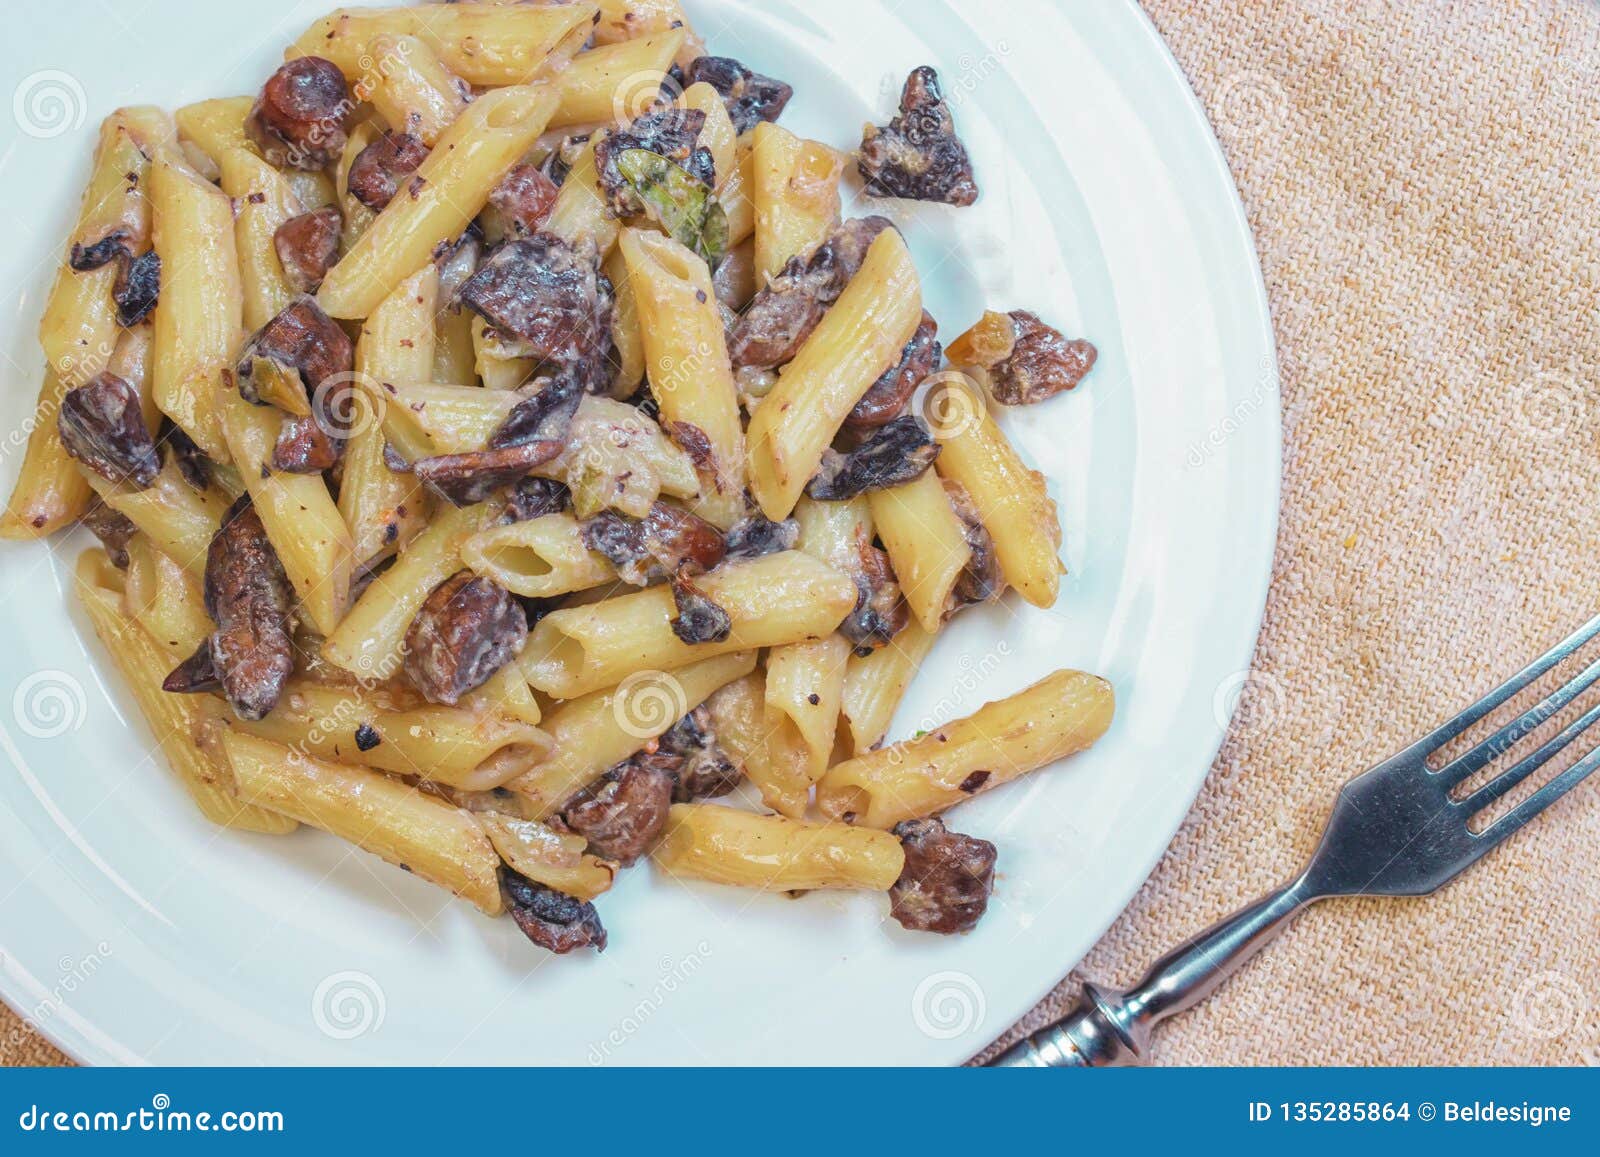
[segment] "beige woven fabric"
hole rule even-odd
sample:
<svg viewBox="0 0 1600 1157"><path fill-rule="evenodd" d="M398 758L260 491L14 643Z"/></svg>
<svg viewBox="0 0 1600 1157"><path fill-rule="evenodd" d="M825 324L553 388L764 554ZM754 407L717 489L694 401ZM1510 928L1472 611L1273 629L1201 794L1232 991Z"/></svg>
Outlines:
<svg viewBox="0 0 1600 1157"><path fill-rule="evenodd" d="M1160 951L1289 874L1306 855L1337 783L1454 710L1600 608L1600 419L1596 378L1600 365L1600 9L1578 1L1147 0L1149 10L1218 125L1262 253L1280 347L1286 427L1283 517L1273 594L1243 713L1192 813L1154 877L1084 965L1082 974L1126 984ZM1176 1064L1600 1063L1600 784L1590 784L1485 866L1429 901L1360 901L1319 907L1218 998L1168 1028L1159 1059ZM0 1059L9 1064L57 1063L61 1058L0 1008ZM1076 997L1074 976L1025 1023L1038 1024Z"/></svg>

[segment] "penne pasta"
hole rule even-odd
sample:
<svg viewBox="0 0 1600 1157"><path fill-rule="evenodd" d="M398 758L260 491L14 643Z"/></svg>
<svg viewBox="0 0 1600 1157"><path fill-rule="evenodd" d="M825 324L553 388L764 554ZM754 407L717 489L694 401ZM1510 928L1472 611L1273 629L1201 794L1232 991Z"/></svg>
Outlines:
<svg viewBox="0 0 1600 1157"><path fill-rule="evenodd" d="M346 448L338 498L339 511L350 533L353 562L367 567L395 553L421 529L428 505L426 494L413 477L392 471L384 458L385 433L375 393L357 390L352 404L360 407ZM427 381L432 372L435 358L434 327L439 281L436 268L431 262L405 281L363 323L355 351L354 371L358 378L377 383Z"/></svg>
<svg viewBox="0 0 1600 1157"><path fill-rule="evenodd" d="M808 254L838 225L840 214L839 184L846 157L821 142L803 140L776 124L763 122L751 129L750 194L754 211L755 259L758 273L769 278L777 275L791 258Z"/></svg>
<svg viewBox="0 0 1600 1157"><path fill-rule="evenodd" d="M832 755L851 645L842 635L832 634L823 639L771 648L766 664L765 703L769 760L788 766L774 773L795 783L802 779L809 785L821 778Z"/></svg>
<svg viewBox="0 0 1600 1157"><path fill-rule="evenodd" d="M499 516L499 508L491 503L464 508L445 507L390 568L377 576L335 629L327 635L322 656L338 667L362 677L384 680L399 674L402 664L401 644L414 617L431 591L461 568L460 548L465 541Z"/></svg>
<svg viewBox="0 0 1600 1157"><path fill-rule="evenodd" d="M1061 670L1013 695L984 705L970 716L940 726L920 737L887 746L834 766L818 785L817 806L828 818L887 829L902 821L936 814L981 793L1091 746L1110 726L1115 708L1112 685L1095 675Z"/></svg>
<svg viewBox="0 0 1600 1157"><path fill-rule="evenodd" d="M765 806L794 820L803 818L810 801L811 781L797 760L774 760L769 749L771 731L767 717L764 673L757 671L727 685L710 698L706 704L718 742L728 756L742 767L747 777L758 790Z"/></svg>
<svg viewBox="0 0 1600 1157"><path fill-rule="evenodd" d="M365 95L392 130L417 137L430 149L436 146L444 133L467 107L471 93L470 87L441 61L429 44L415 35L387 33L372 38L365 56L373 62L358 88L357 96Z"/></svg>
<svg viewBox="0 0 1600 1157"><path fill-rule="evenodd" d="M1048 496L1044 475L1027 467L989 413L981 395L959 375L943 374L928 400L928 412L935 417L934 433L942 449L934 464L939 476L962 487L992 540L1004 579L1034 606L1049 607L1056 603L1063 568L1059 556L1062 533L1055 504Z"/></svg>
<svg viewBox="0 0 1600 1157"><path fill-rule="evenodd" d="M611 212L600 189L593 142L583 147L567 174L554 204L543 225L543 230L574 245L585 239L592 241L602 257L610 252L618 237L621 225Z"/></svg>
<svg viewBox="0 0 1600 1157"><path fill-rule="evenodd" d="M547 87L524 86L496 90L474 101L447 130L400 194L383 210L324 279L318 297L324 311L336 318L366 317L404 280L428 262L436 245L455 239L486 204L490 193L539 136L555 107L556 97ZM448 11L474 11L473 5L447 6ZM558 11L576 11L584 5L571 5ZM547 11L530 7L521 11ZM422 8L397 11L421 12Z"/></svg>
<svg viewBox="0 0 1600 1157"><path fill-rule="evenodd" d="M936 633L943 619L953 590L972 556L961 521L935 471L927 471L914 481L895 488L871 492L869 499L878 536L888 554L908 605L925 631Z"/></svg>
<svg viewBox="0 0 1600 1157"><path fill-rule="evenodd" d="M496 851L508 866L519 874L564 894L588 902L610 889L618 866L584 851L587 842L581 836L557 831L536 821L517 819L492 813L483 813L476 817Z"/></svg>
<svg viewBox="0 0 1600 1157"><path fill-rule="evenodd" d="M286 53L286 58L311 55L332 61L352 82L359 81L371 66L371 42L382 36L418 37L450 71L475 86L525 85L538 78L542 71L561 65L582 45L596 16L595 4L580 1L566 4L510 5L430 3L407 7L341 9L313 23Z"/></svg>
<svg viewBox="0 0 1600 1157"><path fill-rule="evenodd" d="M487 791L501 786L551 754L551 737L538 728L495 710L477 711L431 704L403 707L384 704L379 696L351 688L300 681L291 684L274 710L260 721L236 721L237 728L320 758L433 781L468 791Z"/></svg>
<svg viewBox="0 0 1600 1157"><path fill-rule="evenodd" d="M687 31L688 35L675 62L685 66L704 53L704 46L699 37L693 34L680 0L597 0L598 14L593 31L593 38L598 45L614 44L639 37L657 35L679 29Z"/></svg>
<svg viewBox="0 0 1600 1157"><path fill-rule="evenodd" d="M533 376L537 363L531 358L513 356L505 352L482 316L472 315L470 322L470 330L474 361L474 371L483 386L495 391L510 391L522 386Z"/></svg>
<svg viewBox="0 0 1600 1157"><path fill-rule="evenodd" d="M853 655L847 666L841 701L841 713L849 732L851 755L860 756L876 747L887 734L894 715L912 679L930 650L936 636L913 620L884 646L864 655Z"/></svg>
<svg viewBox="0 0 1600 1157"><path fill-rule="evenodd" d="M470 902L489 915L498 915L503 909L498 880L500 860L486 834L470 813L378 772L300 754L283 745L229 729L219 739L243 800L331 833Z"/></svg>
<svg viewBox="0 0 1600 1157"><path fill-rule="evenodd" d="M112 483L87 470L83 475L107 506L128 518L151 541L152 545L197 579L202 577L210 544L230 501L214 488L197 492L183 476L175 461L169 456L151 487L140 489L129 483Z"/></svg>
<svg viewBox="0 0 1600 1157"><path fill-rule="evenodd" d="M88 551L79 561L74 585L95 632L129 689L168 763L203 815L214 824L267 834L285 834L298 826L294 819L240 800L235 794L229 768L200 742L201 733L208 728L225 726L226 704L212 695L171 695L160 688L172 664L171 655L142 628L123 614L120 593L104 584L105 571L115 574L101 551Z"/></svg>
<svg viewBox="0 0 1600 1157"><path fill-rule="evenodd" d="M686 88L677 102L679 107L704 112L705 120L697 139L697 144L709 152L713 160L714 188L720 190L732 176L738 166L737 136L722 95L709 83L699 82Z"/></svg>
<svg viewBox="0 0 1600 1157"><path fill-rule="evenodd" d="M25 423L28 436L19 473L0 523L0 539L43 538L73 523L88 506L92 490L79 466L67 453L59 437L57 420L62 398L69 388L53 368L47 368L34 413Z"/></svg>
<svg viewBox="0 0 1600 1157"><path fill-rule="evenodd" d="M607 123L625 123L649 111L687 37L686 29L671 28L656 34L617 42L579 53L551 82L560 97L560 104L549 125L551 129Z"/></svg>
<svg viewBox="0 0 1600 1157"><path fill-rule="evenodd" d="M467 539L461 549L461 559L468 568L518 595L530 598L549 598L585 590L617 580L615 567L603 556L589 549L584 542L580 525L571 515L563 513L489 528Z"/></svg>
<svg viewBox="0 0 1600 1157"><path fill-rule="evenodd" d="M558 458L534 471L539 475L563 480L570 487L574 514L585 519L608 507L634 518L644 518L661 494L683 499L698 498L700 482L690 458L670 440L646 413L625 403L589 395L582 400L568 433L567 448Z"/></svg>
<svg viewBox="0 0 1600 1157"><path fill-rule="evenodd" d="M154 247L161 260L161 294L153 316L152 390L158 406L215 461L226 463L233 459L218 417L218 398L224 393L223 372L230 370L243 336L243 296L232 205L229 198L179 162L163 154L153 161L149 181L154 220Z"/></svg>
<svg viewBox="0 0 1600 1157"><path fill-rule="evenodd" d="M671 590L664 587L652 588L589 606L558 610L542 619L532 632L520 661L530 683L539 691L565 699L617 683L636 670L670 670L716 654L821 638L831 633L854 606L857 592L853 581L804 554L792 551L724 566L694 581L698 590L724 610L731 622L731 632L720 642L686 644L675 634L671 623L677 614Z"/></svg>
<svg viewBox="0 0 1600 1157"><path fill-rule="evenodd" d="M672 876L769 891L791 892L830 889L888 891L905 868L905 855L898 839L886 832L836 823L809 823L778 816L766 816L715 804L679 804L671 806L666 833L651 855L655 865Z"/></svg>
<svg viewBox="0 0 1600 1157"><path fill-rule="evenodd" d="M663 735L686 714L725 685L752 672L757 658L753 650L704 659L671 672L646 670L632 674L618 686L574 698L551 711L545 723L555 747L554 755L507 785L521 797L525 813L540 820L556 812L566 800L610 769Z"/></svg>
<svg viewBox="0 0 1600 1157"><path fill-rule="evenodd" d="M174 665L193 654L213 632L214 624L205 610L200 579L160 551L146 534L137 534L127 545L129 564L126 571L123 598L124 609L170 656Z"/></svg>
<svg viewBox="0 0 1600 1157"><path fill-rule="evenodd" d="M605 260L602 270L613 284L615 297L612 321L612 337L617 371L609 392L613 399L625 400L635 394L645 375L645 350L640 320L638 301L623 253L614 249Z"/></svg>
<svg viewBox="0 0 1600 1157"><path fill-rule="evenodd" d="M658 233L628 228L622 233L618 248L626 263L629 286L636 302L646 371L664 428L682 446L699 450L696 461L701 477L701 497L693 506L696 513L726 530L745 515L745 444L735 381L709 271L704 261L683 245Z"/></svg>
<svg viewBox="0 0 1600 1157"><path fill-rule="evenodd" d="M787 518L848 414L876 379L895 364L921 317L921 288L904 241L892 228L875 238L858 273L784 371L770 394L758 405L747 430L750 488L768 519Z"/></svg>

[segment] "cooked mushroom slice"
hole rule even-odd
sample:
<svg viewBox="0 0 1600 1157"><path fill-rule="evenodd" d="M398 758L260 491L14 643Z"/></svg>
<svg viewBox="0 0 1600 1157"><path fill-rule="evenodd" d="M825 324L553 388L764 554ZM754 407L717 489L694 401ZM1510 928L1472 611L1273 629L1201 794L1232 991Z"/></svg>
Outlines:
<svg viewBox="0 0 1600 1157"><path fill-rule="evenodd" d="M988 841L949 831L938 818L903 821L891 830L900 840L906 856L903 871L890 890L891 915L907 929L952 934L971 930L983 915L993 888L996 847Z"/></svg>
<svg viewBox="0 0 1600 1157"><path fill-rule="evenodd" d="M791 518L775 523L758 512L749 515L735 524L726 534L726 559L750 559L794 549L800 534L799 522Z"/></svg>
<svg viewBox="0 0 1600 1157"><path fill-rule="evenodd" d="M627 867L648 853L665 827L679 769L683 762L678 756L660 753L638 753L609 770L602 778L566 803L561 820L573 831L585 837L592 853Z"/></svg>
<svg viewBox="0 0 1600 1157"><path fill-rule="evenodd" d="M559 456L565 445L558 441L532 441L478 451L420 459L411 465L411 473L455 506L469 506L484 501L497 491L523 478L535 468Z"/></svg>
<svg viewBox="0 0 1600 1157"><path fill-rule="evenodd" d="M506 591L488 579L463 569L433 590L413 620L405 637L404 669L414 686L431 702L454 706L462 696L482 685L520 652L527 638L527 622L519 603Z"/></svg>
<svg viewBox="0 0 1600 1157"><path fill-rule="evenodd" d="M527 237L537 233L552 209L559 192L559 186L537 166L527 161L513 167L510 172L490 194L489 202L500 214L505 223L509 238Z"/></svg>
<svg viewBox="0 0 1600 1157"><path fill-rule="evenodd" d="M166 418L162 422L161 441L171 452L176 460L180 474L193 489L203 492L211 485L214 469L214 463L183 429Z"/></svg>
<svg viewBox="0 0 1600 1157"><path fill-rule="evenodd" d="M504 244L460 289L461 301L483 317L497 332L508 355L534 358L549 362L576 362L605 349L610 341L610 283L599 271L598 255L592 243L584 242L578 248L551 234L540 234Z"/></svg>
<svg viewBox="0 0 1600 1157"><path fill-rule="evenodd" d="M1085 339L1069 339L1028 311L1016 310L1006 314L989 311L950 347L949 353L952 364L986 369L989 389L997 402L1008 405L1031 405L1076 387L1093 368L1097 359L1097 348Z"/></svg>
<svg viewBox="0 0 1600 1157"><path fill-rule="evenodd" d="M135 241L128 229L115 229L90 244L73 243L68 258L68 264L75 272L90 272L108 265L114 261L132 259Z"/></svg>
<svg viewBox="0 0 1600 1157"><path fill-rule="evenodd" d="M582 523L582 537L586 547L612 561L622 581L641 587L675 573L702 573L716 567L726 555L723 535L713 524L685 510L663 502L655 502L644 519L633 519L611 510L603 511Z"/></svg>
<svg viewBox="0 0 1600 1157"><path fill-rule="evenodd" d="M732 621L727 611L694 585L688 575L681 572L672 576L670 581L677 615L669 623L674 635L686 644L721 643L728 639L732 631Z"/></svg>
<svg viewBox="0 0 1600 1157"><path fill-rule="evenodd" d="M899 114L885 127L867 126L857 164L865 183L865 191L872 195L940 202L957 206L970 206L979 195L969 154L955 132L953 116L943 97L935 70L925 65L912 71L903 89Z"/></svg>
<svg viewBox="0 0 1600 1157"><path fill-rule="evenodd" d="M387 207L403 186L407 187L416 171L427 158L429 151L420 139L408 133L385 132L361 151L351 164L347 179L350 194L369 209L379 213Z"/></svg>
<svg viewBox="0 0 1600 1157"><path fill-rule="evenodd" d="M79 520L84 527L91 531L102 544L111 563L118 569L127 569L130 561L127 549L128 543L138 531L137 526L123 514L103 502L98 495L94 495Z"/></svg>
<svg viewBox="0 0 1600 1157"><path fill-rule="evenodd" d="M478 269L484 247L475 221L461 236L453 241L442 242L434 249L433 260L439 271L438 303L441 309L459 310L459 289Z"/></svg>
<svg viewBox="0 0 1600 1157"><path fill-rule="evenodd" d="M221 689L222 684L214 664L211 642L209 636L192 654L166 676L162 684L162 690L169 693L186 694L210 692Z"/></svg>
<svg viewBox="0 0 1600 1157"><path fill-rule="evenodd" d="M319 474L331 468L339 461L344 439L330 435L317 416L289 416L284 419L274 446L271 462L272 469L283 473L306 474Z"/></svg>
<svg viewBox="0 0 1600 1157"><path fill-rule="evenodd" d="M942 348L936 337L938 323L924 310L919 326L904 348L899 362L884 373L867 391L853 409L843 425L853 431L871 430L885 425L902 414L921 382L937 369L942 357Z"/></svg>
<svg viewBox="0 0 1600 1157"><path fill-rule="evenodd" d="M541 169L559 189L563 185L570 170L575 165L594 134L586 132L563 137L542 163Z"/></svg>
<svg viewBox="0 0 1600 1157"><path fill-rule="evenodd" d="M684 75L685 86L703 82L710 84L722 97L736 133L743 133L763 121L776 121L793 95L793 87L781 81L755 72L730 57L702 56L691 62Z"/></svg>
<svg viewBox="0 0 1600 1157"><path fill-rule="evenodd" d="M217 626L210 639L211 659L226 696L241 719L260 720L275 707L294 665L289 620L292 588L247 494L233 504L210 543L204 575L204 605Z"/></svg>
<svg viewBox="0 0 1600 1157"><path fill-rule="evenodd" d="M343 329L323 312L313 297L302 295L248 340L238 367L238 387L242 396L256 404L273 404L291 416L284 423L273 452L273 468L292 473L318 473L335 465L342 452L349 425L354 347Z"/></svg>
<svg viewBox="0 0 1600 1157"><path fill-rule="evenodd" d="M507 496L506 519L511 522L522 522L565 511L570 505L570 493L566 485L558 480L534 477L522 478L512 486Z"/></svg>
<svg viewBox="0 0 1600 1157"><path fill-rule="evenodd" d="M556 954L564 954L580 948L592 948L603 952L607 939L606 932L593 905L526 878L505 865L500 868L501 893L507 909L519 928L531 942Z"/></svg>
<svg viewBox="0 0 1600 1157"><path fill-rule="evenodd" d="M854 575L859 594L856 605L839 627L840 633L853 643L856 655L864 657L891 641L909 622L909 610L904 601L887 554L864 539L859 545L860 564Z"/></svg>
<svg viewBox="0 0 1600 1157"><path fill-rule="evenodd" d="M246 131L269 163L277 166L319 171L334 162L342 154L356 106L341 70L328 60L307 55L290 61L278 69L265 84L246 121Z"/></svg>
<svg viewBox="0 0 1600 1157"><path fill-rule="evenodd" d="M880 215L846 221L808 257L793 257L767 287L760 291L728 333L729 354L736 369L772 369L791 360L859 269L873 240L892 224Z"/></svg>
<svg viewBox="0 0 1600 1157"><path fill-rule="evenodd" d="M107 371L63 395L56 419L61 443L68 454L112 483L128 482L142 489L151 486L160 470L160 457L144 419L138 392L124 379Z"/></svg>
<svg viewBox="0 0 1600 1157"><path fill-rule="evenodd" d="M674 773L675 784L672 795L673 802L685 803L700 799L720 797L731 792L743 778L743 772L717 743L710 710L702 703L660 737L658 752L681 759L681 765Z"/></svg>
<svg viewBox="0 0 1600 1157"><path fill-rule="evenodd" d="M806 492L812 499L834 501L846 500L870 491L892 488L916 480L931 466L941 450L919 417L907 414L893 420L876 431L862 444L847 454L825 450L820 470L807 485Z"/></svg>
<svg viewBox="0 0 1600 1157"><path fill-rule="evenodd" d="M618 166L618 157L630 150L644 150L662 157L709 185L714 184L714 165L709 150L698 147L698 137L704 126L705 114L700 110L668 107L641 116L626 127L609 132L595 143L595 159L599 183L609 206L617 216L626 218L642 214L646 209L634 186Z"/></svg>
<svg viewBox="0 0 1600 1157"><path fill-rule="evenodd" d="M327 272L337 262L342 226L342 215L337 207L326 206L286 220L274 233L274 248L288 284L296 293L312 293L319 287Z"/></svg>
<svg viewBox="0 0 1600 1157"><path fill-rule="evenodd" d="M989 601L1000 596L1006 585L992 537L981 522L976 507L965 488L952 478L942 482L952 505L962 522L964 536L971 553L967 564L952 590L946 612L946 617L967 605Z"/></svg>
<svg viewBox="0 0 1600 1157"><path fill-rule="evenodd" d="M153 249L125 263L119 271L113 287L113 299L116 305L118 323L125 328L132 328L146 319L155 308L159 297L161 273L161 259Z"/></svg>
<svg viewBox="0 0 1600 1157"><path fill-rule="evenodd" d="M571 424L583 397L582 383L572 375L559 375L551 379L535 393L517 403L489 439L488 446L494 448L517 445L525 442L545 440L561 442L567 438Z"/></svg>

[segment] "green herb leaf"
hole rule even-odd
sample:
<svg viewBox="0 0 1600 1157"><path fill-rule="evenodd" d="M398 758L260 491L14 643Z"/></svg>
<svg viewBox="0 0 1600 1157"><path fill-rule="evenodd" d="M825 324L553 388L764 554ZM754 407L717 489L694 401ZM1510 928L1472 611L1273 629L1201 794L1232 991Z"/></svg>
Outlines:
<svg viewBox="0 0 1600 1157"><path fill-rule="evenodd" d="M729 235L726 213L709 186L663 156L645 149L626 149L616 157L617 168L652 216L676 240L693 250L713 266L727 252Z"/></svg>

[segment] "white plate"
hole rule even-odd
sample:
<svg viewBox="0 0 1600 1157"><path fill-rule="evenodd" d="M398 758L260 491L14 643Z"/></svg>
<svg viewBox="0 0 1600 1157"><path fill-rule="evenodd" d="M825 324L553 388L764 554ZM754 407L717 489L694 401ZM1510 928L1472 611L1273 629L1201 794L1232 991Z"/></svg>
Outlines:
<svg viewBox="0 0 1600 1157"><path fill-rule="evenodd" d="M151 739L76 610L68 611L70 564L85 539L0 548L0 739L12 768L0 778L0 993L76 1058L101 1063L954 1063L1002 1031L1077 961L1128 901L1169 842L1207 770L1256 638L1274 541L1279 472L1279 412L1269 319L1251 238L1210 128L1164 45L1133 3L690 2L690 13L713 47L796 85L788 126L848 149L866 120L886 118L909 68L929 62L941 71L985 193L974 210L895 205L948 338L988 307L1029 308L1099 345L1100 365L1080 391L1004 419L1024 455L1048 473L1064 518L1069 574L1054 612L1028 610L1015 600L962 617L939 643L897 718L896 736L970 710L1064 665L1100 671L1115 683L1121 704L1113 730L1092 753L961 808L956 825L999 844L1001 874L991 912L973 935L949 939L908 933L886 919L883 897L815 895L798 900L668 882L643 867L600 902L612 945L603 955L555 959L427 885L316 832L278 839L211 830L147 749ZM255 90L288 40L329 4L304 0L279 19L251 0L164 0L137 13L93 0L55 0L51 17L0 47L14 114L0 129L0 283L13 288L0 328L9 362L3 428L15 431L30 413L42 362L31 334L86 172L95 122L119 103L180 103ZM21 457L6 441L5 485Z"/></svg>

